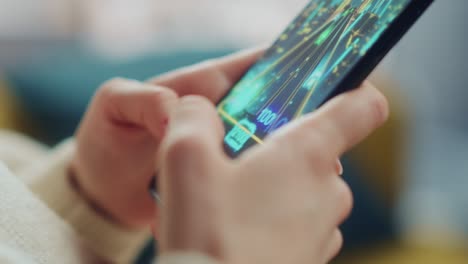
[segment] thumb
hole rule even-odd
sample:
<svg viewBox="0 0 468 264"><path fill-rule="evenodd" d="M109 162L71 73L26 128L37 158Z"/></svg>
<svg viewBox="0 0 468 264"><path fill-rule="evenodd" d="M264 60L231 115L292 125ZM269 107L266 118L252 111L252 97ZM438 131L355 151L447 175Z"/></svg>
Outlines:
<svg viewBox="0 0 468 264"><path fill-rule="evenodd" d="M193 241L187 238L198 238L208 230L193 228L194 223L202 223L206 221L206 216L204 208L208 196L212 195L213 186L214 182L219 175L228 160L223 151L222 142L224 133L222 123L213 104L205 98L197 96L184 96L172 110L169 121L169 126L162 144L160 159L160 167L159 182L161 198L164 204L162 207L159 237L161 251L180 249L186 250L188 245L195 245L200 241Z"/></svg>
<svg viewBox="0 0 468 264"><path fill-rule="evenodd" d="M162 148L162 152L160 156L162 160L161 167L162 180L161 185L162 189L167 188L171 189L176 188L181 188L186 185L193 184L190 188L203 182L202 177L208 176L215 166L226 159L222 146L224 131L222 123L213 104L205 98L198 96L186 96L181 99L174 109L170 116L169 127ZM178 189L177 193L185 191ZM164 197L164 189L162 193Z"/></svg>

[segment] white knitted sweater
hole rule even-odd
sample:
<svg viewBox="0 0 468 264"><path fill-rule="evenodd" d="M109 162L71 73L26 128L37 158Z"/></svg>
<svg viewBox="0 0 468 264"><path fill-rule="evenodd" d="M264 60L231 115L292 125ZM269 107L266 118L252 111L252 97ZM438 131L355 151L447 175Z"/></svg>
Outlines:
<svg viewBox="0 0 468 264"><path fill-rule="evenodd" d="M66 167L74 148L73 141L68 141L55 149L50 150L26 138L0 130L0 263L130 263L149 238L149 232L145 230L126 230L122 227L108 221L95 213L77 193L69 186L65 176ZM214 263L209 258L185 253L162 257L159 262L166 263L203 264Z"/></svg>

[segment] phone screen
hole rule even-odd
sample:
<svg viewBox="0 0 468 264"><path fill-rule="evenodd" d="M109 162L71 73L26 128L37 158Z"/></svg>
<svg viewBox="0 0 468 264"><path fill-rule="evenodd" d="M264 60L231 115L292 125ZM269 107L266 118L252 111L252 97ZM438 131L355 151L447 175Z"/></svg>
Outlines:
<svg viewBox="0 0 468 264"><path fill-rule="evenodd" d="M291 121L318 108L328 97L339 83L368 51L388 27L408 6L413 0L313 0L289 26L256 64L251 68L218 105L218 111L224 122L226 130L224 144L227 152L235 156L254 144L262 143L266 136Z"/></svg>

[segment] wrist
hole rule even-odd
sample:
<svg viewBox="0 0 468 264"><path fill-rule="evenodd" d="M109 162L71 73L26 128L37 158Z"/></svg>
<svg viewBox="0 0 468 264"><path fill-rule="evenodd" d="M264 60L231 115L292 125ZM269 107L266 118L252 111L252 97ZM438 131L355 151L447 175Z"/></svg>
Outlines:
<svg viewBox="0 0 468 264"><path fill-rule="evenodd" d="M106 220L115 224L122 226L127 226L119 218L114 215L108 210L103 206L98 203L82 186L79 179L77 172L73 165L70 165L67 170L67 180L72 189L79 195L94 212Z"/></svg>
<svg viewBox="0 0 468 264"><path fill-rule="evenodd" d="M51 210L64 221L65 224L70 227L73 234L77 234L84 243L86 243L89 249L105 259L109 259L111 263L129 263L141 249L151 235L147 229L131 229L117 224L113 221L108 220L89 206L85 199L72 185L69 179L69 170L73 161L76 156L76 145L74 140L68 140L51 151L40 163L41 166L33 166L30 170L26 171L24 175L30 179L28 185L31 191Z"/></svg>

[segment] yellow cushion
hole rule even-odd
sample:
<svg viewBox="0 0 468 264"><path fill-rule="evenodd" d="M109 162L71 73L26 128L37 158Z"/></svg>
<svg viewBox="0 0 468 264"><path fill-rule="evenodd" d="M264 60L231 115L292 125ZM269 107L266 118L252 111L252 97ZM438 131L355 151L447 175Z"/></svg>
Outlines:
<svg viewBox="0 0 468 264"><path fill-rule="evenodd" d="M6 129L22 131L24 132L26 129L25 115L21 110L17 101L12 94L8 88L8 86L5 81L3 81L0 74L0 129Z"/></svg>
<svg viewBox="0 0 468 264"><path fill-rule="evenodd" d="M407 113L405 109L405 103L402 96L395 92L397 85L386 77L373 75L372 80L373 84L386 95L389 101L391 112L388 122L352 151L350 157L364 173L363 176L365 180L383 200L389 208L393 208L398 197L399 193L402 155L406 151L403 149L404 141L405 126L407 118Z"/></svg>
<svg viewBox="0 0 468 264"><path fill-rule="evenodd" d="M339 257L334 263L339 264L416 264L464 264L468 263L468 256L465 250L461 246L457 247L450 247L422 246L406 244L396 244L391 244L363 249Z"/></svg>

